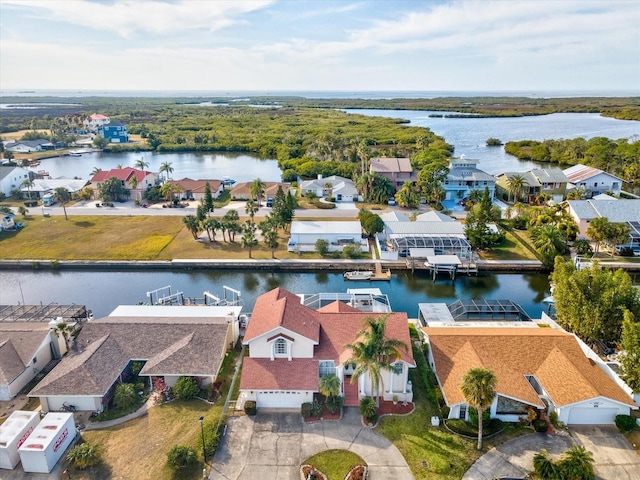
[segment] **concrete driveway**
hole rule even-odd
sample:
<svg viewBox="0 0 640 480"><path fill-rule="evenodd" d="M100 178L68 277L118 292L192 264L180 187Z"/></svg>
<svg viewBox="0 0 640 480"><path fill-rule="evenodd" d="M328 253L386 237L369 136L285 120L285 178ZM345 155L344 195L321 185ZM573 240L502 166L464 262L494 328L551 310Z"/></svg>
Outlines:
<svg viewBox="0 0 640 480"><path fill-rule="evenodd" d="M352 451L362 457L370 467L369 480L409 480L414 478L403 457L394 445L373 430L362 426L359 415L356 408L345 408L341 421L321 422L305 425L298 412L262 412L253 417L233 417L228 420L227 431L215 455L209 479L214 480L245 479L276 480L300 480L300 464L309 457L319 452L330 449L344 449Z"/></svg>
<svg viewBox="0 0 640 480"><path fill-rule="evenodd" d="M640 458L626 438L618 430L616 426L572 426L570 430L577 443L583 445L588 451L593 452L596 477L607 480L640 480Z"/></svg>
<svg viewBox="0 0 640 480"><path fill-rule="evenodd" d="M532 434L510 440L492 449L475 462L465 475L462 480L491 480L497 477L524 478L528 472L533 471L533 456L544 448L556 459L563 453L575 444L582 445L593 454L596 477L603 480L640 480L640 458L624 436L618 430L615 426L572 426L570 430L571 436L563 436L544 434Z"/></svg>

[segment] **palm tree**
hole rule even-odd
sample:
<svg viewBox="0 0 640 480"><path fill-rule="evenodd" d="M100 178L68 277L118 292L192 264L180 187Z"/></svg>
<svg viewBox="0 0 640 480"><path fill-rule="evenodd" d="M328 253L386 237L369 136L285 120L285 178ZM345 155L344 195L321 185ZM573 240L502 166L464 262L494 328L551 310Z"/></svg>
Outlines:
<svg viewBox="0 0 640 480"><path fill-rule="evenodd" d="M25 218L27 218L29 211L24 205L22 205L18 207L18 213L24 217Z"/></svg>
<svg viewBox="0 0 640 480"><path fill-rule="evenodd" d="M543 263L547 266L552 266L556 256L562 254L566 251L566 244L560 231L555 225L546 225L545 226L539 227L533 230L532 237L534 241L534 245L542 257L543 259Z"/></svg>
<svg viewBox="0 0 640 480"><path fill-rule="evenodd" d="M74 327L65 322L61 322L56 325L53 331L58 337L62 336L64 340L66 349L66 350L70 349L68 343L70 338L74 332Z"/></svg>
<svg viewBox="0 0 640 480"><path fill-rule="evenodd" d="M150 163L145 161L143 157L142 157L134 163L134 168L136 168L140 170L145 171L145 169L149 167Z"/></svg>
<svg viewBox="0 0 640 480"><path fill-rule="evenodd" d="M587 237L596 243L595 248L595 254L597 255L599 251L600 245L602 241L606 240L611 225L609 221L606 217L600 217L592 219L587 228L586 233Z"/></svg>
<svg viewBox="0 0 640 480"><path fill-rule="evenodd" d="M266 184L259 178L257 178L251 183L250 188L250 194L252 198L256 200L258 207L260 207L265 191Z"/></svg>
<svg viewBox="0 0 640 480"><path fill-rule="evenodd" d="M137 178L135 175L132 175L129 180L129 182L128 182L132 190L135 190L137 187L139 183L138 179Z"/></svg>
<svg viewBox="0 0 640 480"><path fill-rule="evenodd" d="M120 163L116 165L116 169L123 169L123 165L124 164Z"/></svg>
<svg viewBox="0 0 640 480"><path fill-rule="evenodd" d="M251 221L246 221L243 227L242 232L241 244L243 248L248 248L249 258L252 258L252 248L258 245L258 241L255 235L256 225Z"/></svg>
<svg viewBox="0 0 640 480"><path fill-rule="evenodd" d="M556 466L553 461L549 458L548 453L546 449L542 449L541 451L534 456L533 461L534 470L537 476L544 480L545 479L553 479L557 478L558 470Z"/></svg>
<svg viewBox="0 0 640 480"><path fill-rule="evenodd" d="M91 466L98 464L101 460L101 455L98 446L90 444L85 442L77 445L70 450L67 455L67 460L78 469L83 470Z"/></svg>
<svg viewBox="0 0 640 480"><path fill-rule="evenodd" d="M92 170L90 174L92 177L96 175L98 172L102 171L102 169L96 166L92 169Z"/></svg>
<svg viewBox="0 0 640 480"><path fill-rule="evenodd" d="M206 229L210 243L215 241L216 230L221 229L221 221L214 217L211 217L204 220L202 224L205 229Z"/></svg>
<svg viewBox="0 0 640 480"><path fill-rule="evenodd" d="M340 379L334 374L329 374L321 377L319 383L319 392L327 398L331 397L336 396L340 393Z"/></svg>
<svg viewBox="0 0 640 480"><path fill-rule="evenodd" d="M169 178L169 176L174 170L171 162L163 162L160 167L159 172L161 173L165 173L166 179L167 181Z"/></svg>
<svg viewBox="0 0 640 480"><path fill-rule="evenodd" d="M524 192L525 188L528 184L526 180L522 175L517 174L509 178L507 188L509 194L513 195L514 201L519 201L521 196Z"/></svg>
<svg viewBox="0 0 640 480"><path fill-rule="evenodd" d="M468 404L476 409L478 414L478 440L477 449L482 450L483 415L483 411L491 405L496 395L495 387L498 380L492 371L480 367L470 369L464 376L462 380L461 390Z"/></svg>
<svg viewBox="0 0 640 480"><path fill-rule="evenodd" d="M31 189L34 185L34 184L33 180L30 177L23 180L20 185L22 187L26 187L28 191L28 196L31 201Z"/></svg>
<svg viewBox="0 0 640 480"><path fill-rule="evenodd" d="M271 229L263 233L263 236L265 244L271 251L271 258L275 258L275 251L279 245L278 240L277 232L275 229Z"/></svg>
<svg viewBox="0 0 640 480"><path fill-rule="evenodd" d="M182 218L183 222L192 235L195 240L198 240L199 229L200 225L195 215L188 215Z"/></svg>
<svg viewBox="0 0 640 480"><path fill-rule="evenodd" d="M595 479L595 475L593 465L594 459L592 453L586 450L584 446L579 446L575 445L567 451L564 454L558 465L564 475L564 478L579 479Z"/></svg>
<svg viewBox="0 0 640 480"><path fill-rule="evenodd" d="M71 195L69 191L64 187L56 187L54 197L62 204L64 212L65 219L68 220L66 209L66 203L71 200Z"/></svg>
<svg viewBox="0 0 640 480"><path fill-rule="evenodd" d="M255 215L258 211L258 206L254 200L252 199L251 199L246 202L245 212L249 215L251 223L254 223L254 219Z"/></svg>
<svg viewBox="0 0 640 480"><path fill-rule="evenodd" d="M379 403L379 391L382 380L382 369L391 370L391 364L401 357L400 349L407 350L407 345L402 340L386 338L385 333L386 322L389 315L379 317L368 316L363 318L363 329L357 335L358 341L345 345L345 349L351 349L352 357L347 363L356 365L351 381L352 382L367 373L371 380L377 407Z"/></svg>

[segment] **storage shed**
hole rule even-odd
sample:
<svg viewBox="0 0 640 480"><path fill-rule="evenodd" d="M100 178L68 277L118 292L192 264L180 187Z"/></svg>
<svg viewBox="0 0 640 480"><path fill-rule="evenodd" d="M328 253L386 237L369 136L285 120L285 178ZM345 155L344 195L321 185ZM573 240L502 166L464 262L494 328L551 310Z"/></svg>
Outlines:
<svg viewBox="0 0 640 480"><path fill-rule="evenodd" d="M19 449L20 458L25 472L42 473L50 473L58 461L75 438L76 431L73 413L50 412L46 415Z"/></svg>
<svg viewBox="0 0 640 480"><path fill-rule="evenodd" d="M14 469L20 461L18 449L25 442L40 420L39 413L31 411L14 411L5 421L0 427L0 468L7 469Z"/></svg>

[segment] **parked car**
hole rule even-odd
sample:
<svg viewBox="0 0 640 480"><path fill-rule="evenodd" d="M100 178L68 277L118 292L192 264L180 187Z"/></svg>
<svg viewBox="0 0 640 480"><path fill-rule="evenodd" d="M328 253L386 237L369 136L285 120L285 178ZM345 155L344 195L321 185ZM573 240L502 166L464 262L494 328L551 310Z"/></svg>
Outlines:
<svg viewBox="0 0 640 480"><path fill-rule="evenodd" d="M391 197L388 201L388 205L390 206L394 206L396 205L396 201L395 198Z"/></svg>
<svg viewBox="0 0 640 480"><path fill-rule="evenodd" d="M267 207L271 208L273 205L273 198L269 197L268 199L267 197L266 203L266 207Z"/></svg>

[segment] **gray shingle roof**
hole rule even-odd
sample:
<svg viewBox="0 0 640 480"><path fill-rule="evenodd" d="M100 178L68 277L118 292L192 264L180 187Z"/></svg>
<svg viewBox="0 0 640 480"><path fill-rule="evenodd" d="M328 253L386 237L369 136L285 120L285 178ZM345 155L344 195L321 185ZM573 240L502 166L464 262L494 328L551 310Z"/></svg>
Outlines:
<svg viewBox="0 0 640 480"><path fill-rule="evenodd" d="M21 373L25 370L26 366L31 360L44 340L49 334L49 328L47 323L30 323L21 322L13 324L0 323L0 384L7 384L11 382Z"/></svg>
<svg viewBox="0 0 640 480"><path fill-rule="evenodd" d="M599 200L589 199L591 200L576 200L568 201L568 203L578 217L584 220L590 220L595 218L604 217L613 223L639 221L640 219L640 199Z"/></svg>
<svg viewBox="0 0 640 480"><path fill-rule="evenodd" d="M140 374L153 375L216 375L220 368L226 347L227 324L215 322L209 319L177 318L170 323L151 318L128 318L123 321L96 321L85 324L77 340L75 348L30 392L29 396L62 395L77 395L100 396L105 394L131 359L148 361Z"/></svg>

